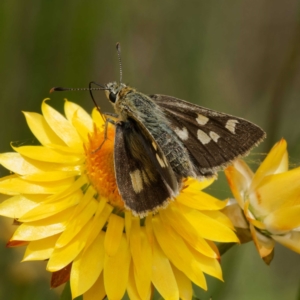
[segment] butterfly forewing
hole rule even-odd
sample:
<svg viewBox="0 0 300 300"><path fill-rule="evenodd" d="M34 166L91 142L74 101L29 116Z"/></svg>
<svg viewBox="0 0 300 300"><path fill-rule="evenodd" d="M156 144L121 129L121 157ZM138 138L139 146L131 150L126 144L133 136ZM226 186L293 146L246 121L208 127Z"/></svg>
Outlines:
<svg viewBox="0 0 300 300"><path fill-rule="evenodd" d="M189 151L192 160L198 171L200 176L206 176L217 171L221 167L225 166L236 158L245 155L257 144L265 137L264 131L256 125L246 120L204 108L173 97L162 95L150 95L151 99L164 110L164 112L171 124L172 128L182 141L185 146Z"/></svg>
<svg viewBox="0 0 300 300"><path fill-rule="evenodd" d="M114 160L117 184L120 193L125 203L126 207L130 209L135 214L141 216L146 215L149 211L153 211L167 203L169 198L175 197L178 192L178 185L176 177L173 171L165 162L165 157L154 140L150 140L144 136L135 121L131 120L127 120L116 125L116 130L114 152Z"/></svg>

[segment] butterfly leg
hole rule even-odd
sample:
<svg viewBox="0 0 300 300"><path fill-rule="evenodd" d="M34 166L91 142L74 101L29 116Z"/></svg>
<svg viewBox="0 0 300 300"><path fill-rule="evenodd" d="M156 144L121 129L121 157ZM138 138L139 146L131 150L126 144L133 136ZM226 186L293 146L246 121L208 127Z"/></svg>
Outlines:
<svg viewBox="0 0 300 300"><path fill-rule="evenodd" d="M113 113L103 113L103 116L105 116L105 120L104 137L103 142L98 146L100 147L96 147L98 148L92 151L93 154L101 149L101 148L107 139L107 135L108 123L110 123L114 125L116 125L117 122L113 119L106 116L110 116L114 118L118 118L118 115Z"/></svg>

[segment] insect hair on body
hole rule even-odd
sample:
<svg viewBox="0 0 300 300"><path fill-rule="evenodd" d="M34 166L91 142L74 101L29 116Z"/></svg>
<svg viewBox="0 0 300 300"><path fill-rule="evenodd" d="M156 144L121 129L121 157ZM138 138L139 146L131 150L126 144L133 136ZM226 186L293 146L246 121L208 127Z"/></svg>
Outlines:
<svg viewBox="0 0 300 300"><path fill-rule="evenodd" d="M117 47L120 69L120 81L101 85L91 81L88 89L54 88L50 91L81 90L89 90L94 103L98 107L93 97L92 90L104 90L107 98L113 106L116 114L111 114L115 119L106 118L106 122L113 123L116 127L114 150L114 166L118 189L127 209L131 210L133 214L142 217L163 207L180 192L183 180L188 177L193 177L199 180L215 176L218 171L225 167L237 158L247 155L250 150L265 138L265 132L258 126L244 119L218 112L167 95L146 95L122 83L122 68L119 43ZM91 84L96 84L100 88L92 88ZM100 146L98 151L102 151Z"/></svg>

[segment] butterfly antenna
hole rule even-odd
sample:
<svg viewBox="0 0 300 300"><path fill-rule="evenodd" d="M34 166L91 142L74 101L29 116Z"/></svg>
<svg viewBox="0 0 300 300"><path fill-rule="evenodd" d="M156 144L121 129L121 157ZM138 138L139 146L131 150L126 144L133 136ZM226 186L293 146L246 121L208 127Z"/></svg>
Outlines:
<svg viewBox="0 0 300 300"><path fill-rule="evenodd" d="M101 90L107 90L107 88L106 87L95 82L90 82L88 88L73 88L55 87L51 88L50 93L57 91L89 91L90 93L90 95L95 106L101 115L103 119L104 118L100 110L100 108L97 104L93 95L92 91ZM99 86L100 87L94 88L92 87L92 84Z"/></svg>
<svg viewBox="0 0 300 300"><path fill-rule="evenodd" d="M91 88L91 86L88 87L90 88L72 88L58 87L54 87L50 89L50 93L57 91L90 91L99 90L103 90L107 89L103 86L94 82L91 82L94 84L99 86L99 88Z"/></svg>
<svg viewBox="0 0 300 300"><path fill-rule="evenodd" d="M119 84L123 83L122 82L122 68L121 53L121 47L119 41L116 45L116 47L118 55L119 64L120 76Z"/></svg>

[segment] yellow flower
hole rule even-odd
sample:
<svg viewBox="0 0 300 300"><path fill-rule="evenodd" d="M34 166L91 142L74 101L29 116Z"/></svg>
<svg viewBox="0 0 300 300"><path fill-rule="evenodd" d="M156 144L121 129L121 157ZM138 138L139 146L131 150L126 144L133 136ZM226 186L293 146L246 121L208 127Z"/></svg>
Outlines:
<svg viewBox="0 0 300 300"><path fill-rule="evenodd" d="M235 227L241 229L246 228L250 229L252 238L261 257L268 263L272 260L275 243L276 241L296 252L300 253L300 233L299 229L300 223L300 167L288 171L288 157L286 140L282 140L275 145L257 170L255 175L243 160L237 160L234 165L227 168L225 172L229 185L236 200L233 201L223 210L231 219Z"/></svg>
<svg viewBox="0 0 300 300"><path fill-rule="evenodd" d="M218 250L213 242L238 242L230 220L220 211L226 204L201 191L212 183L212 179L201 183L191 179L184 180L184 187L176 199L156 214L142 219L133 216L130 211L125 209L116 184L113 160L114 126L108 125L107 139L100 150L99 145L104 141L104 123L98 111L94 110L91 117L79 106L71 102L65 101L65 117L51 107L44 101L42 105L42 114L24 112L29 127L41 145L14 147L15 152L0 154L0 163L13 173L0 180L0 193L11 196L0 205L0 214L17 220L20 224L8 244L10 246L27 245L23 261L38 260L48 260L47 270L52 272L52 287L57 286L69 280L73 298L84 294L84 300L101 299L106 295L111 299L121 299L126 291L131 299L150 299L155 287L164 299L192 299L192 282L204 289L207 288L204 273L222 279Z"/></svg>

